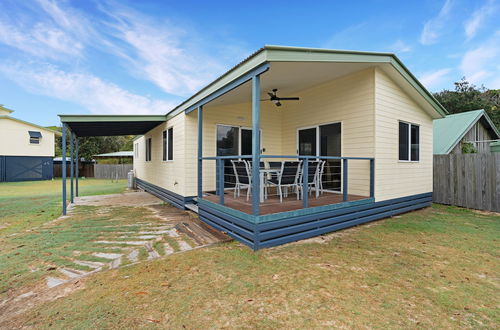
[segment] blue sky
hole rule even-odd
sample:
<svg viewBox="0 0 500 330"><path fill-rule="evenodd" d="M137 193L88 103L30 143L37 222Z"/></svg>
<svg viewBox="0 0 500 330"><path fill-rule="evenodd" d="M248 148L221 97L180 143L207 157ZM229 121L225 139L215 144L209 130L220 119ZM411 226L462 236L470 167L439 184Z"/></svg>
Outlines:
<svg viewBox="0 0 500 330"><path fill-rule="evenodd" d="M460 0L386 1L231 1L101 1L1 0L0 5L0 103L15 111L15 117L42 125L59 125L57 114L145 114L164 113L265 44L373 51L395 52L430 91L453 87L453 82L464 76L476 84L500 89L500 0L465 1Z"/></svg>

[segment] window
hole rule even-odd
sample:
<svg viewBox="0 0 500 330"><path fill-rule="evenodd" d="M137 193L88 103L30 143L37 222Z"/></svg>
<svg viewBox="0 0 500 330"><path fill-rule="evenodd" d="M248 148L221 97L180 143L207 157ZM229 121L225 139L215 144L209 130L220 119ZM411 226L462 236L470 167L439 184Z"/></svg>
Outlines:
<svg viewBox="0 0 500 330"><path fill-rule="evenodd" d="M42 137L41 133L37 131L28 131L30 139L30 144L39 144Z"/></svg>
<svg viewBox="0 0 500 330"><path fill-rule="evenodd" d="M419 126L417 125L403 122L399 122L399 161L419 161Z"/></svg>
<svg viewBox="0 0 500 330"><path fill-rule="evenodd" d="M145 152L146 150L145 160L147 161L151 161L151 150L152 140L151 138L147 138L146 141L146 145Z"/></svg>
<svg viewBox="0 0 500 330"><path fill-rule="evenodd" d="M165 131L163 131L163 161L172 161L173 159L173 127L169 128Z"/></svg>
<svg viewBox="0 0 500 330"><path fill-rule="evenodd" d="M139 143L135 143L134 146L134 157L137 158L139 157Z"/></svg>

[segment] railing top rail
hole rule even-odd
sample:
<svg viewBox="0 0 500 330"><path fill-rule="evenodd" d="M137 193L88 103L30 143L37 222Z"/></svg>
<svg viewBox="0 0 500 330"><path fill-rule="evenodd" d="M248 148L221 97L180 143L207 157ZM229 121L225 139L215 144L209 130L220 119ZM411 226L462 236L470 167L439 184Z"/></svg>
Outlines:
<svg viewBox="0 0 500 330"><path fill-rule="evenodd" d="M374 157L346 157L324 156L309 156L287 155L260 155L260 158L283 158L306 159L320 159L341 160L345 159L350 160L374 160ZM199 159L203 160L207 160L230 159L248 159L252 158L252 155L236 155L232 156L224 156L202 157Z"/></svg>

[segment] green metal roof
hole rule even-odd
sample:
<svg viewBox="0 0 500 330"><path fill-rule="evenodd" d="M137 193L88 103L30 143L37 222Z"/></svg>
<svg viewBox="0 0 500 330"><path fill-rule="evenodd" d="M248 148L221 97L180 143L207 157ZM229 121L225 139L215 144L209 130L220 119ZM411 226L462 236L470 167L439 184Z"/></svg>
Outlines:
<svg viewBox="0 0 500 330"><path fill-rule="evenodd" d="M391 64L420 95L431 105L434 110L442 116L445 116L448 112L420 82L416 78L393 53L371 52L354 51L313 48L278 46L268 45L260 49L215 80L195 94L167 113L167 119L172 118L209 95L217 91L246 73L247 72L267 62L335 62L358 63L384 63Z"/></svg>
<svg viewBox="0 0 500 330"><path fill-rule="evenodd" d="M108 153L98 154L93 157L133 157L133 151L117 151L119 152L114 152Z"/></svg>
<svg viewBox="0 0 500 330"><path fill-rule="evenodd" d="M5 112L11 113L15 111L10 109L9 109L5 107L1 104L0 105L0 110L7 111Z"/></svg>
<svg viewBox="0 0 500 330"><path fill-rule="evenodd" d="M460 141L473 125L483 117L488 123L495 134L500 138L500 133L484 110L478 110L470 111L449 115L441 119L437 119L433 121L433 154L448 154Z"/></svg>

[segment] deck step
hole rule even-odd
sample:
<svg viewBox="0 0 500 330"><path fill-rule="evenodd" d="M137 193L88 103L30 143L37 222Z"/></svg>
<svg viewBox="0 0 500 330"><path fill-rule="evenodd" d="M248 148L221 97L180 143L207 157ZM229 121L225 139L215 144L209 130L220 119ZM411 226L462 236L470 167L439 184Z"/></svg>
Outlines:
<svg viewBox="0 0 500 330"><path fill-rule="evenodd" d="M191 203L187 203L186 205L185 203L185 208L186 208L196 213L198 213L198 205Z"/></svg>

